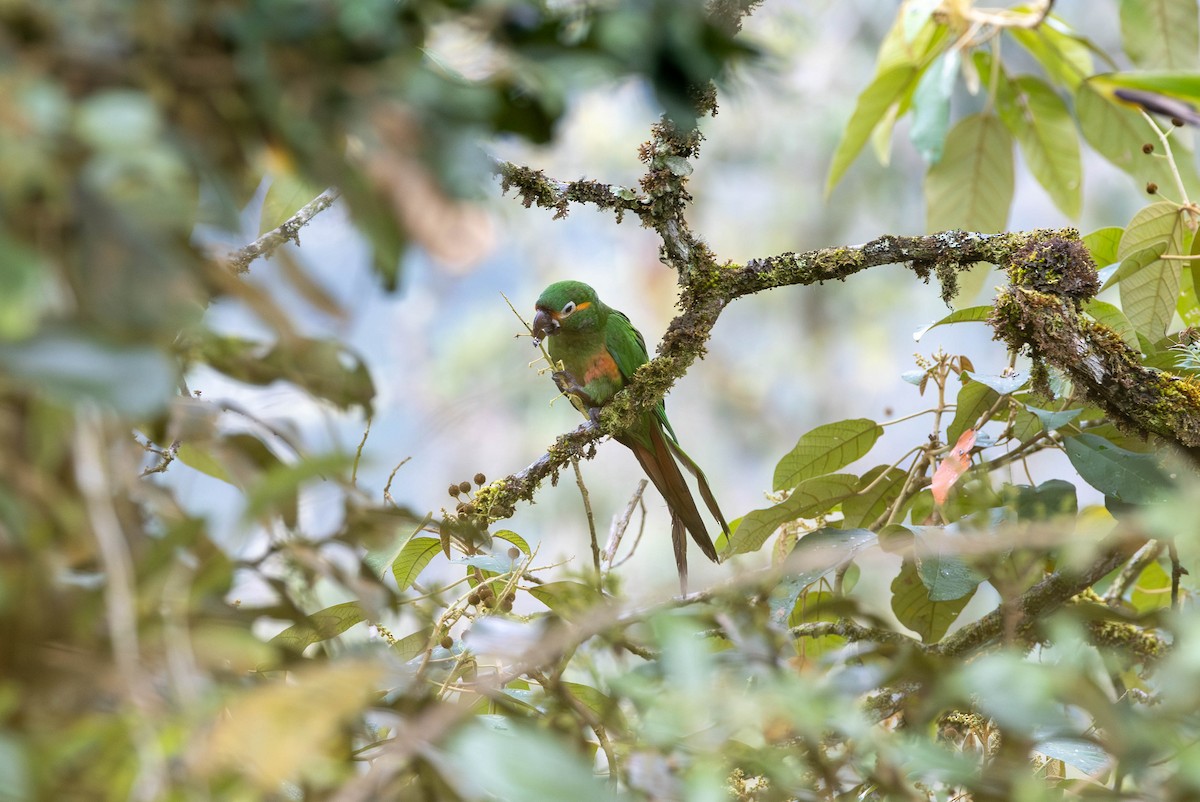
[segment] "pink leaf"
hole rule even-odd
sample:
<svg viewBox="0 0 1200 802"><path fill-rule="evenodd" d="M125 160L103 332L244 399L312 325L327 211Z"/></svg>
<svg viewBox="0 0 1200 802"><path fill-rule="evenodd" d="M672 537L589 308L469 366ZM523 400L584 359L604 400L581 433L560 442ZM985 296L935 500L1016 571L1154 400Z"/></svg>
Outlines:
<svg viewBox="0 0 1200 802"><path fill-rule="evenodd" d="M944 505L950 489L970 466L970 452L976 440L976 433L974 429L967 429L960 437L950 453L940 462L933 476L931 489L934 500L939 505Z"/></svg>

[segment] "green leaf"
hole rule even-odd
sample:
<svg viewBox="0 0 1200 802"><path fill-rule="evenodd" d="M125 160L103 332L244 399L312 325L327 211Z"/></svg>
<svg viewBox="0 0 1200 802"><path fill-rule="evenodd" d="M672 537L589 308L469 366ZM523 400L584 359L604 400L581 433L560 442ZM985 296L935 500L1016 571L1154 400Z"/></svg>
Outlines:
<svg viewBox="0 0 1200 802"><path fill-rule="evenodd" d="M928 599L933 602L954 601L972 594L985 577L968 566L959 555L945 548L947 544L945 532L939 532L938 543L935 547L921 533L931 530L918 526L914 531L917 536L915 553L920 579L928 591Z"/></svg>
<svg viewBox="0 0 1200 802"><path fill-rule="evenodd" d="M1200 28L1198 22L1200 11L1195 0L1122 0L1120 7L1122 42L1125 52L1133 63L1142 69L1193 70L1200 66L1197 55L1200 50Z"/></svg>
<svg viewBox="0 0 1200 802"><path fill-rule="evenodd" d="M601 605L607 604L606 597L593 586L570 580L563 580L534 586L529 591L530 595L539 600L553 611L568 620L574 620L595 610Z"/></svg>
<svg viewBox="0 0 1200 802"><path fill-rule="evenodd" d="M1082 408L1053 411L1049 411L1026 405L1026 409L1037 417L1045 431L1054 431L1070 423L1083 412Z"/></svg>
<svg viewBox="0 0 1200 802"><path fill-rule="evenodd" d="M1123 260L1136 253L1162 243L1171 243L1181 239L1183 213L1176 204L1164 201L1160 201L1143 208L1135 215L1127 226L1121 238L1117 253L1117 260Z"/></svg>
<svg viewBox="0 0 1200 802"><path fill-rule="evenodd" d="M1016 495L1012 502L1019 522L1045 522L1061 519L1065 516L1075 517L1078 510L1077 492L1075 486L1063 480L1053 479L1034 487L1024 485L1015 487Z"/></svg>
<svg viewBox="0 0 1200 802"><path fill-rule="evenodd" d="M829 603L837 600L831 592L810 590L800 594L786 622L789 628L807 623L828 622L836 622L841 617L838 612L828 608ZM810 664L820 659L823 655L839 648L845 643L845 638L834 635L797 638L793 642L801 665Z"/></svg>
<svg viewBox="0 0 1200 802"><path fill-rule="evenodd" d="M780 626L784 626L802 592L842 564L852 559L862 550L878 543L876 534L866 529L838 529L825 527L803 535L797 542L789 556L787 565L795 571L786 575L771 592L768 605L772 622Z"/></svg>
<svg viewBox="0 0 1200 802"><path fill-rule="evenodd" d="M1050 196L1058 208L1071 218L1078 218L1082 201L1082 166L1078 137L1074 122L1065 103L1047 83L1033 76L1022 76L1011 81L1001 82L1009 88L1000 94L1000 100L1008 104L1007 111L1002 105L1001 118L1018 143L1030 171Z"/></svg>
<svg viewBox="0 0 1200 802"><path fill-rule="evenodd" d="M517 547L521 552L528 556L531 552L530 546L522 536L510 530L501 530L492 534L493 538L498 538L510 543Z"/></svg>
<svg viewBox="0 0 1200 802"><path fill-rule="evenodd" d="M964 371L964 375L968 376L973 381L987 385L1001 395L1010 395L1025 386L1029 381L1028 375L1022 372L1015 372L1008 375L986 375L975 373L971 371Z"/></svg>
<svg viewBox="0 0 1200 802"><path fill-rule="evenodd" d="M314 339L295 337L272 345L242 338L211 335L193 344L190 356L237 380L257 385L267 385L280 380L291 382L316 396L327 400L344 409L357 405L363 407L369 415L375 392L371 377L364 361L337 339Z"/></svg>
<svg viewBox="0 0 1200 802"><path fill-rule="evenodd" d="M1072 738L1051 738L1036 742L1033 750L1053 760L1058 760L1078 770L1088 777L1099 777L1114 765L1114 761L1103 748L1087 740Z"/></svg>
<svg viewBox="0 0 1200 802"><path fill-rule="evenodd" d="M298 652L312 644L333 638L365 619L365 614L360 604L356 600L335 605L310 614L306 623L294 624L271 638L270 642Z"/></svg>
<svg viewBox="0 0 1200 802"><path fill-rule="evenodd" d="M495 722L499 727L490 727L476 718L456 733L447 755L440 759L453 771L456 788L466 788L469 798L488 798L526 802L611 802L624 797L594 776L590 760L568 748L568 740L505 718Z"/></svg>
<svg viewBox="0 0 1200 802"><path fill-rule="evenodd" d="M177 458L186 465L207 475L227 483L236 487L240 486L230 473L225 467L222 461L215 456L206 444L185 442L180 445L176 453Z"/></svg>
<svg viewBox="0 0 1200 802"><path fill-rule="evenodd" d="M1144 154L1141 149L1145 143L1157 141L1157 136L1140 113L1117 104L1086 81L1077 88L1075 107L1080 129L1088 144L1113 164L1131 176L1141 185L1150 180L1164 187L1174 186L1174 179L1165 160ZM1190 176L1186 160L1180 160L1184 153L1176 142L1176 158L1185 174L1185 181Z"/></svg>
<svg viewBox="0 0 1200 802"><path fill-rule="evenodd" d="M1168 245L1164 243L1158 243L1152 247L1135 253L1122 261L1117 270L1112 273L1101 288L1102 291L1117 284L1156 261L1166 252Z"/></svg>
<svg viewBox="0 0 1200 802"><path fill-rule="evenodd" d="M925 183L927 206L927 229L933 231L955 229L991 233L1005 229L1014 189L1014 175L1012 140L1000 120L993 115L977 114L962 119L947 135L942 160L928 171Z"/></svg>
<svg viewBox="0 0 1200 802"><path fill-rule="evenodd" d="M977 420L999 400L1000 396L994 389L978 381L968 381L959 391L956 401L956 409L955 416L947 431L947 443L954 444L966 429L973 427Z"/></svg>
<svg viewBox="0 0 1200 802"><path fill-rule="evenodd" d="M1181 268L1177 262L1153 259L1145 266L1122 280L1119 286L1122 306L1130 321L1137 331L1153 343L1164 337L1176 312L1176 301L1179 294L1181 279ZM1153 254L1152 250L1139 252L1143 254Z"/></svg>
<svg viewBox="0 0 1200 802"><path fill-rule="evenodd" d="M594 687L580 683L563 681L561 686L594 713L601 722L605 722L609 726L623 731L627 726L617 700Z"/></svg>
<svg viewBox="0 0 1200 802"><path fill-rule="evenodd" d="M1060 19L1051 15L1036 29L1009 28L1008 32L1034 57L1056 83L1074 89L1095 70L1089 46L1071 31Z"/></svg>
<svg viewBox="0 0 1200 802"><path fill-rule="evenodd" d="M925 72L916 86L912 101L912 124L910 128L910 139L918 151L928 163L936 163L941 157L950 117L950 100L956 81L961 58L959 49L952 49L939 56Z"/></svg>
<svg viewBox="0 0 1200 802"><path fill-rule="evenodd" d="M390 646L401 661L408 661L423 653L429 645L429 640L433 632L433 627L425 627L398 640Z"/></svg>
<svg viewBox="0 0 1200 802"><path fill-rule="evenodd" d="M1116 226L1111 226L1096 230L1081 239L1097 266L1101 268L1120 261L1117 254L1119 244L1124 234L1124 229Z"/></svg>
<svg viewBox="0 0 1200 802"><path fill-rule="evenodd" d="M1171 578L1159 562L1155 561L1146 566L1136 581L1129 600L1139 614L1170 608L1171 598L1170 594Z"/></svg>
<svg viewBox="0 0 1200 802"><path fill-rule="evenodd" d="M900 572L891 584L892 597L891 606L900 623L918 634L924 643L932 643L941 639L973 596L974 592L953 600L933 600L914 561L905 559Z"/></svg>
<svg viewBox="0 0 1200 802"><path fill-rule="evenodd" d="M882 465L873 468L864 473L860 480L860 485L863 489L843 502L842 507L844 525L848 527L868 527L883 514L899 495L908 472L896 468Z"/></svg>
<svg viewBox="0 0 1200 802"><path fill-rule="evenodd" d="M177 365L153 347L110 345L96 338L64 331L47 331L25 340L0 345L0 370L21 383L44 393L54 401L68 406L89 400L128 418L145 418L163 411L176 392Z"/></svg>
<svg viewBox="0 0 1200 802"><path fill-rule="evenodd" d="M876 422L866 419L851 419L819 426L802 436L792 450L781 459L775 470L773 484L775 490L789 489L808 479L830 473L844 467L867 453L883 433L883 429Z"/></svg>
<svg viewBox="0 0 1200 802"><path fill-rule="evenodd" d="M1118 334L1128 347L1136 350L1140 348L1136 331L1123 312L1117 307L1111 304L1091 298L1083 307L1083 311L1097 322L1110 328Z"/></svg>
<svg viewBox="0 0 1200 802"><path fill-rule="evenodd" d="M392 564L392 571L400 591L409 588L437 552L441 550L441 541L437 538L420 536L411 538L404 546Z"/></svg>
<svg viewBox="0 0 1200 802"><path fill-rule="evenodd" d="M1106 495L1128 503L1147 504L1162 500L1168 495L1171 484L1152 454L1141 454L1123 449L1100 437L1086 433L1064 439L1064 448L1074 468L1087 483Z"/></svg>
<svg viewBox="0 0 1200 802"><path fill-rule="evenodd" d="M40 254L9 235L0 228L0 340L16 340L29 336L36 330L38 322L52 294L49 290L46 279L49 273L42 262Z"/></svg>
<svg viewBox="0 0 1200 802"><path fill-rule="evenodd" d="M936 327L955 323L968 322L975 322L986 323L989 319L993 308L990 304L963 308L956 310L940 320L914 332L913 337L914 341L919 341L927 332Z"/></svg>
<svg viewBox="0 0 1200 802"><path fill-rule="evenodd" d="M339 539L368 549L362 560L380 579L386 575L405 545L427 527L432 521L432 512L420 517L410 510L394 507L361 506L357 504L348 504L346 510L346 521Z"/></svg>
<svg viewBox="0 0 1200 802"><path fill-rule="evenodd" d="M871 132L884 117L890 106L899 101L900 97L912 87L920 74L920 70L909 63L888 70L876 76L860 95L855 109L846 127L842 138L832 158L825 191L827 197L867 142Z"/></svg>
<svg viewBox="0 0 1200 802"><path fill-rule="evenodd" d="M1200 105L1200 74L1193 71L1176 72L1164 71L1147 72L1145 71L1108 73L1094 77L1090 82L1110 92L1124 88L1159 94L1180 100L1193 106Z"/></svg>
<svg viewBox="0 0 1200 802"><path fill-rule="evenodd" d="M736 554L756 551L784 523L803 518L810 518L828 512L855 493L859 484L858 478L850 475L836 474L811 478L798 485L785 500L770 508L754 510L733 524L727 551Z"/></svg>

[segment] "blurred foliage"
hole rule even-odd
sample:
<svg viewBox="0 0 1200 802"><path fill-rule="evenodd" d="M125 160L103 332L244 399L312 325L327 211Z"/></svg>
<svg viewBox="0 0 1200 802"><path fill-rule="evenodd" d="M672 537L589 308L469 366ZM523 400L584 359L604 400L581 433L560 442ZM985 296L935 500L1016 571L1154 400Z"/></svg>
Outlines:
<svg viewBox="0 0 1200 802"><path fill-rule="evenodd" d="M80 4L0 4L0 452L0 798L7 799L884 799L1196 799L1200 620L1195 611L1200 543L1194 470L1158 442L1116 425L1038 361L982 376L965 355L934 353L904 377L931 403L929 434L892 465L869 457L892 423L857 418L818 426L778 459L767 508L746 512L722 546L729 555L768 550L770 566L684 598L634 607L621 588L618 555L637 547L636 502L600 570L544 566L519 532L489 529L471 505L486 476L450 485L448 499L414 510L357 485L358 452L305 453L292 432L190 392L186 376L202 368L253 386L281 382L339 409L371 410L377 395L366 365L340 341L299 335L285 305L196 244L198 224L236 234L241 207L269 179L262 228L277 226L324 187L336 187L372 247L380 285L397 287L402 249L439 236L412 215L422 205L460 203L491 169L482 147L497 133L547 141L577 87L636 74L680 126L693 117L695 92L751 50L732 37L738 15L755 3L644 0L569 3L267 0L140 3L101 0ZM1082 310L1151 366L1195 387L1198 253L1193 163L1171 124L1142 114L1195 100L1196 1L1118 4L1128 70L1100 79L1093 68L1118 60L1036 4L997 12L962 2L905 1L831 164L831 186L870 140L881 156L901 115L926 159L930 225L1002 229L1011 199L1014 146L1060 208L1076 214L1085 188L1080 141L1162 192L1126 226L1093 232L1084 241L1122 305L1090 300ZM263 547L236 553L157 476L194 469L232 486L240 499L240 527ZM209 331L203 312L216 299L240 302L265 325L258 341ZM301 525L301 499L318 485L335 488L332 532L313 538ZM1071 475L1036 484L1017 478L1025 459L1048 450L1064 453ZM937 464L965 459L935 499L930 487ZM1001 38L1024 51L1040 73L1019 75ZM323 309L333 304L293 266L293 282ZM937 325L979 324L988 310L967 307ZM461 64L433 58L432 41L458 42ZM978 103L953 121L959 82ZM238 592L254 579L270 601L242 602ZM1104 495L1104 506L1080 502L1085 485ZM318 584L344 600L322 605Z"/></svg>

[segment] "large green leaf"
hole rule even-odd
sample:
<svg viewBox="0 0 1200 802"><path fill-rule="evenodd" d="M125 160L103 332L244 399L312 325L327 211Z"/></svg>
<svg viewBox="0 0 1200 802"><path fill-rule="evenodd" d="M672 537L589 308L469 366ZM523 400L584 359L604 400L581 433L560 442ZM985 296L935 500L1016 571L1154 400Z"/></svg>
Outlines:
<svg viewBox="0 0 1200 802"><path fill-rule="evenodd" d="M876 125L884 118L890 106L898 102L901 96L914 86L921 72L914 65L904 64L888 70L876 76L860 95L855 109L846 127L842 138L832 158L825 192L829 194L862 149Z"/></svg>
<svg viewBox="0 0 1200 802"><path fill-rule="evenodd" d="M1124 50L1134 64L1144 69L1191 70L1199 67L1198 54L1200 50L1200 28L1197 23L1200 16L1196 0L1122 0L1120 6L1121 33Z"/></svg>
<svg viewBox="0 0 1200 802"><path fill-rule="evenodd" d="M936 327L955 323L968 322L977 322L986 323L990 318L993 308L990 304L958 309L936 322L914 332L913 337L915 341L919 341L927 332Z"/></svg>
<svg viewBox="0 0 1200 802"><path fill-rule="evenodd" d="M783 523L804 518L811 518L828 512L841 503L854 495L859 485L858 477L841 474L813 477L798 485L785 500L772 507L752 511L734 524L727 549L734 554L756 551Z"/></svg>
<svg viewBox="0 0 1200 802"><path fill-rule="evenodd" d="M593 586L570 580L562 580L533 586L529 593L553 611L568 620L583 616L605 602L605 597Z"/></svg>
<svg viewBox="0 0 1200 802"><path fill-rule="evenodd" d="M775 470L773 484L775 490L789 489L810 478L827 474L844 467L867 453L883 433L883 429L876 422L866 419L851 419L820 426L802 436L792 450L781 459Z"/></svg>
<svg viewBox="0 0 1200 802"><path fill-rule="evenodd" d="M190 356L237 380L257 385L267 385L280 380L291 382L318 397L328 400L343 409L356 405L362 406L369 415L375 392L373 382L364 361L343 343L333 339L313 339L292 337L272 345L238 337L209 335L192 344Z"/></svg>
<svg viewBox="0 0 1200 802"><path fill-rule="evenodd" d="M12 379L36 389L60 404L69 405L90 401L130 418L143 418L162 411L176 392L177 366L158 349L137 345L118 346L106 343L97 338L65 331L44 331L29 339L0 345L0 370Z"/></svg>
<svg viewBox="0 0 1200 802"><path fill-rule="evenodd" d="M919 569L913 560L906 558L900 572L891 584L892 597L891 606L900 623L918 634L924 643L932 643L942 638L973 596L974 591L954 600L933 600L928 589L922 580Z"/></svg>
<svg viewBox="0 0 1200 802"><path fill-rule="evenodd" d="M439 758L439 764L452 768L456 786L468 788L470 798L488 798L529 802L610 802L628 798L594 776L590 760L569 748L569 741L543 730L524 726L512 719L496 717L495 726L489 727L480 715L467 725L457 731L446 755Z"/></svg>
<svg viewBox="0 0 1200 802"><path fill-rule="evenodd" d="M1000 396L994 389L978 381L969 381L958 391L955 416L947 431L947 443L955 444L965 430L974 426L975 422L999 400Z"/></svg>
<svg viewBox="0 0 1200 802"><path fill-rule="evenodd" d="M335 637L365 619L365 614L360 604L354 600L332 606L310 614L307 622L294 624L276 635L271 642L296 651L301 651L309 645Z"/></svg>
<svg viewBox="0 0 1200 802"><path fill-rule="evenodd" d="M1117 251L1121 240L1124 234L1124 229L1116 226L1102 228L1085 235L1082 239L1097 267L1103 267L1118 262Z"/></svg>
<svg viewBox="0 0 1200 802"><path fill-rule="evenodd" d="M392 571L400 591L406 590L417 578L421 572L437 552L441 550L441 539L421 536L411 538L401 550L392 564Z"/></svg>
<svg viewBox="0 0 1200 802"><path fill-rule="evenodd" d="M1086 41L1077 36L1057 17L1049 15L1043 24L1034 29L1008 28L1009 33L1036 59L1055 82L1073 89L1094 71L1092 55Z"/></svg>
<svg viewBox="0 0 1200 802"><path fill-rule="evenodd" d="M1181 236L1183 215L1177 204L1161 201L1149 205L1138 212L1126 227L1117 250L1117 261L1123 260L1130 256L1160 243L1176 241Z"/></svg>
<svg viewBox="0 0 1200 802"><path fill-rule="evenodd" d="M397 640L390 646L402 661L410 660L423 653L429 644L429 639L433 632L433 627L426 627Z"/></svg>
<svg viewBox="0 0 1200 802"><path fill-rule="evenodd" d="M1169 492L1170 482L1152 454L1141 454L1121 448L1101 437L1086 433L1064 439L1064 448L1074 468L1087 483L1107 495L1124 502L1145 504L1162 500Z"/></svg>
<svg viewBox="0 0 1200 802"><path fill-rule="evenodd" d="M810 532L800 537L788 558L788 564L792 569L771 592L768 604L772 622L783 627L794 608L799 595L806 589L839 566L847 562L864 549L877 544L878 539L875 533L865 529L836 529L827 527Z"/></svg>
<svg viewBox="0 0 1200 802"><path fill-rule="evenodd" d="M880 465L873 468L864 473L860 480L860 485L863 489L842 503L844 525L850 527L868 527L886 511L891 503L898 497L908 473L898 468Z"/></svg>
<svg viewBox="0 0 1200 802"><path fill-rule="evenodd" d="M927 204L927 229L933 231L956 229L988 233L1004 231L1014 190L1013 148L1010 136L1001 121L993 115L977 114L963 119L948 133L941 161L928 171L925 184Z"/></svg>
<svg viewBox="0 0 1200 802"><path fill-rule="evenodd" d="M1178 262L1153 259L1145 267L1122 280L1119 286L1123 310L1136 330L1151 342L1156 342L1164 336L1174 316L1181 283L1181 268ZM1153 251L1142 251L1147 255Z"/></svg>
<svg viewBox="0 0 1200 802"><path fill-rule="evenodd" d="M985 577L972 569L952 548L945 531L917 527L913 529L916 536L915 556L921 581L927 587L929 600L934 602L953 601L972 594ZM932 538L925 536L930 534L936 536Z"/></svg>
<svg viewBox="0 0 1200 802"><path fill-rule="evenodd" d="M1065 103L1050 85L1035 76L1022 76L1013 80L1001 79L998 95L1001 119L1016 139L1030 171L1048 193L1059 209L1073 219L1079 216L1082 200L1082 168L1078 138L1073 120Z"/></svg>

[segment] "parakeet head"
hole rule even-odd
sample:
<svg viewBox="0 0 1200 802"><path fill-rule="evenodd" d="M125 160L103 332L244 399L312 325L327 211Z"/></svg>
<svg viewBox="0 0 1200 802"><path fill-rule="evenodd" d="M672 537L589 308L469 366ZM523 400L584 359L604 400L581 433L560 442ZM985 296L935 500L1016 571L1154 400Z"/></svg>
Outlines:
<svg viewBox="0 0 1200 802"><path fill-rule="evenodd" d="M593 288L579 281L561 281L550 285L542 293L535 305L535 314L532 327L535 347L546 337L561 333L579 332L596 327L600 322L602 307Z"/></svg>

